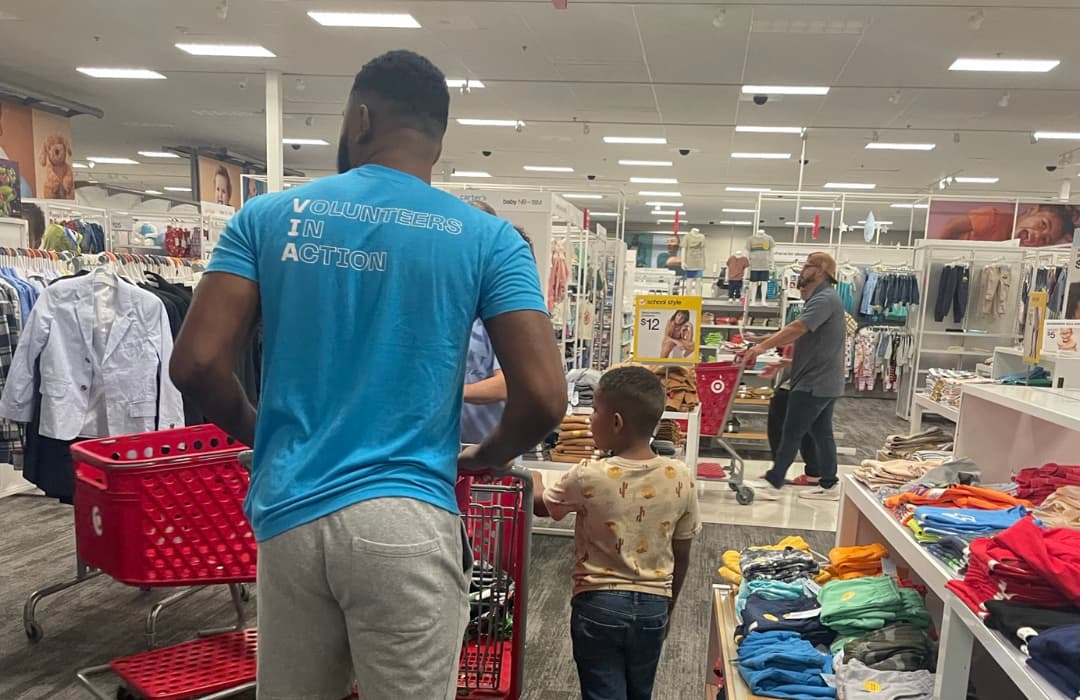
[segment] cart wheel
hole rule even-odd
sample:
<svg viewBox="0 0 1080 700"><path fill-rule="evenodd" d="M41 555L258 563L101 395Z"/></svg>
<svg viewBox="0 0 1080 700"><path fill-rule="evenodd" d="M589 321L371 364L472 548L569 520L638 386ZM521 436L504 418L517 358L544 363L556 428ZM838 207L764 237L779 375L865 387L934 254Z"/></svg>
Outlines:
<svg viewBox="0 0 1080 700"><path fill-rule="evenodd" d="M239 587L240 597L242 601L247 602L251 601L251 594L250 590L246 584L240 584Z"/></svg>
<svg viewBox="0 0 1080 700"><path fill-rule="evenodd" d="M37 643L43 638L44 634L43 629L40 624L35 621L24 624L24 632L29 641Z"/></svg>
<svg viewBox="0 0 1080 700"><path fill-rule="evenodd" d="M755 495L752 488L744 486L740 486L736 492L736 499L738 504L743 505L750 505L754 500Z"/></svg>
<svg viewBox="0 0 1080 700"><path fill-rule="evenodd" d="M116 693L117 700L144 700L143 696L137 694L123 686L118 686Z"/></svg>

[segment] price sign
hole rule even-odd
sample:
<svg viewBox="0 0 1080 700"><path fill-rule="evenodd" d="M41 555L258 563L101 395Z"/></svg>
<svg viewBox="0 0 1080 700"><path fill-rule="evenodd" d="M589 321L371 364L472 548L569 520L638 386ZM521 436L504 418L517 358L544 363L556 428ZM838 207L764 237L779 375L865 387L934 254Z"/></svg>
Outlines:
<svg viewBox="0 0 1080 700"><path fill-rule="evenodd" d="M1042 353L1047 354L1057 354L1073 356L1080 356L1080 320L1051 320L1045 322L1042 337Z"/></svg>
<svg viewBox="0 0 1080 700"><path fill-rule="evenodd" d="M652 295L635 296L635 320L633 344L633 359L638 362L654 363L693 364L698 362L701 311L702 303L701 297Z"/></svg>
<svg viewBox="0 0 1080 700"><path fill-rule="evenodd" d="M1035 291L1030 294L1029 298L1023 343L1024 361L1028 363L1037 363L1040 359L1043 340L1043 327L1046 317L1048 294L1043 291Z"/></svg>

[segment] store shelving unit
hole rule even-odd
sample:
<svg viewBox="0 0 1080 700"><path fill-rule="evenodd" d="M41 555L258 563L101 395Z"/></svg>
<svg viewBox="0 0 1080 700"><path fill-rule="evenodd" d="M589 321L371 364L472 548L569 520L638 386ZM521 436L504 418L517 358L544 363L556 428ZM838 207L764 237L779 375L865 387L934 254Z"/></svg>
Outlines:
<svg viewBox="0 0 1080 700"><path fill-rule="evenodd" d="M110 211L102 208L89 206L82 206L71 200L35 199L27 199L23 202L37 205L42 211L47 225L69 219L76 219L101 226L104 232L106 250L112 250L115 242Z"/></svg>
<svg viewBox="0 0 1080 700"><path fill-rule="evenodd" d="M28 221L19 218L0 217L0 245L16 248L24 248L28 247Z"/></svg>
<svg viewBox="0 0 1080 700"><path fill-rule="evenodd" d="M926 393L916 392L913 397L910 413L909 429L912 434L922 431L923 414L929 413L941 416L955 423L959 420L959 407L953 407L931 399Z"/></svg>
<svg viewBox="0 0 1080 700"><path fill-rule="evenodd" d="M897 416L910 418L916 392L922 389L926 375L931 367L973 371L977 362L992 355L994 346L1019 339L1020 281L1026 254L1019 247L993 243L919 240L915 249L915 267L920 279L921 304L917 307L917 314L909 315L908 326L914 337L913 361L909 370L902 376L897 397ZM934 310L943 270L947 265L967 265L969 270L969 286L966 312L960 322L954 322L951 309L942 321L935 321ZM1006 312L1000 316L984 317L978 314L978 276L981 269L988 264L1001 264L1009 268L1012 279L1005 305Z"/></svg>
<svg viewBox="0 0 1080 700"><path fill-rule="evenodd" d="M842 546L880 542L887 547L893 560L909 568L913 576L928 587L931 614L935 614L940 636L935 698L963 698L967 694L973 647L977 643L1010 678L1024 698L1040 700L1065 700L1065 696L1027 666L1024 656L997 632L992 630L944 585L958 576L915 541L910 531L895 518L868 489L849 475L843 477L836 544ZM954 455L973 459L979 465L982 480L987 483L1006 483L1018 468L1074 458L1080 449L1080 391L981 384L965 386L959 412Z"/></svg>
<svg viewBox="0 0 1080 700"><path fill-rule="evenodd" d="M1036 364L1047 370L1051 377L1051 387L1056 388L1080 388L1080 355L1044 352ZM1023 360L1024 354L1021 348L1014 347L994 347L991 377L995 379L1029 371L1033 366Z"/></svg>

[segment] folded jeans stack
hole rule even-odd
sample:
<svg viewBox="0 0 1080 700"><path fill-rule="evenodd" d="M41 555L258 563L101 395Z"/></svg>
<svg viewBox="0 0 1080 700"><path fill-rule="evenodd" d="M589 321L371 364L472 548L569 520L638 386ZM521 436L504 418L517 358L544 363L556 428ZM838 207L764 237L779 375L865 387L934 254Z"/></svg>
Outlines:
<svg viewBox="0 0 1080 700"><path fill-rule="evenodd" d="M846 643L843 648L843 658L846 663L857 660L873 669L899 671L934 670L936 666L937 652L936 646L925 629L908 623L895 623L867 633Z"/></svg>
<svg viewBox="0 0 1080 700"><path fill-rule="evenodd" d="M895 580L887 575L846 580L834 580L824 585L819 595L822 623L836 631L842 637L855 637L896 622L906 622L925 629L929 628L930 620L922 598L917 590L899 586Z"/></svg>
<svg viewBox="0 0 1080 700"><path fill-rule="evenodd" d="M809 698L836 698L836 690L827 684L823 676L833 674L832 656L818 652L810 642L801 638L797 633L789 631L773 631L769 632L751 632L743 639L738 648L738 663L739 671L752 693L766 697L802 700Z"/></svg>
<svg viewBox="0 0 1080 700"><path fill-rule="evenodd" d="M1080 466L1071 466L1049 463L1040 467L1022 469L1013 479L1018 485L1018 495L1038 504L1059 488L1065 486L1080 486Z"/></svg>
<svg viewBox="0 0 1080 700"><path fill-rule="evenodd" d="M1031 512L1034 517L1048 527L1060 527L1080 530L1080 486L1066 486L1058 489L1047 497L1039 506Z"/></svg>
<svg viewBox="0 0 1080 700"><path fill-rule="evenodd" d="M844 580L869 576L876 576L882 574L882 565L881 560L888 557L888 552L883 545L875 543L868 545L862 545L834 548L829 552L830 568L834 578Z"/></svg>
<svg viewBox="0 0 1080 700"><path fill-rule="evenodd" d="M591 430L588 416L582 415L570 415L565 417L559 428L559 437L555 447L552 451L550 457L552 461L566 463L576 463L592 457L596 449Z"/></svg>
<svg viewBox="0 0 1080 700"><path fill-rule="evenodd" d="M1080 666L1076 663L1080 655L1080 625L1069 625L1051 629L1036 636L1028 642L1029 659L1027 663L1054 686L1068 697L1075 698L1080 696Z"/></svg>
<svg viewBox="0 0 1080 700"><path fill-rule="evenodd" d="M1080 608L1049 608L1008 601L991 600L983 604L988 613L985 622L988 627L998 630L1011 643L1025 653L1028 651L1027 642L1036 635L1053 628L1069 625L1080 625Z"/></svg>
<svg viewBox="0 0 1080 700"><path fill-rule="evenodd" d="M976 614L985 614L985 601L1007 599L1016 602L1060 608L1080 605L1080 532L1066 528L1042 529L1029 518L1024 518L1008 529L992 537L977 539L970 546L970 563L963 579L950 581L946 583Z"/></svg>
<svg viewBox="0 0 1080 700"><path fill-rule="evenodd" d="M857 659L841 665L836 670L837 700L934 700L933 696L935 679L933 674L926 670L903 671L878 670L869 667Z"/></svg>

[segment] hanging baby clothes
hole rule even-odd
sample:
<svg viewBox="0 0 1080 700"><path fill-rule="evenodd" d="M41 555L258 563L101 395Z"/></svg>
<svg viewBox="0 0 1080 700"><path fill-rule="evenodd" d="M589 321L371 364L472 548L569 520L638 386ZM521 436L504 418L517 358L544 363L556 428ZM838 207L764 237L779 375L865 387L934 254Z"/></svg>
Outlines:
<svg viewBox="0 0 1080 700"><path fill-rule="evenodd" d="M981 268L978 274L977 291L976 297L977 303L977 315L982 318L995 319L1005 316L1011 281L1011 267L1006 264L988 264Z"/></svg>
<svg viewBox="0 0 1080 700"><path fill-rule="evenodd" d="M936 322L943 322L951 307L953 316L953 322L958 323L963 321L966 312L968 300L970 272L967 264L950 264L943 268L939 281L937 297L934 310L934 318Z"/></svg>
<svg viewBox="0 0 1080 700"><path fill-rule="evenodd" d="M549 312L554 316L557 307L566 297L570 275L570 269L565 248L565 242L559 238L552 241L552 257L548 288L548 297L547 301Z"/></svg>

